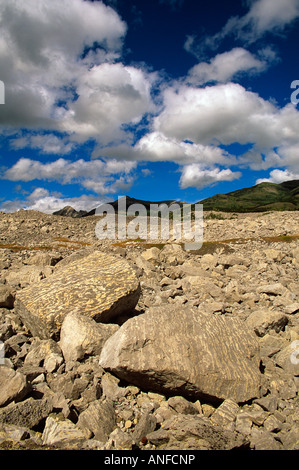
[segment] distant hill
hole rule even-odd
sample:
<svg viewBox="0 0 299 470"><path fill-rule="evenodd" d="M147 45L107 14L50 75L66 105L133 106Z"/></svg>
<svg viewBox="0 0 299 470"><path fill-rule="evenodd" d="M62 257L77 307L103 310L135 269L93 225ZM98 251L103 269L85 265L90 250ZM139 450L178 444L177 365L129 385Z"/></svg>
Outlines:
<svg viewBox="0 0 299 470"><path fill-rule="evenodd" d="M157 205L165 204L168 206L175 203L181 206L184 204L180 201L171 200L155 201L148 201L132 198L128 196L123 196L126 197L126 211L132 204L142 204L149 212L151 204L159 204ZM74 218L91 216L96 214L96 207L90 211L76 211L72 206L67 206L62 209L53 213L53 215L58 215L68 217L74 217ZM114 209L117 214L118 211L118 200L109 203Z"/></svg>
<svg viewBox="0 0 299 470"><path fill-rule="evenodd" d="M88 213L85 211L76 211L73 207L69 206L65 206L63 209L53 212L53 215L57 215L61 216L77 218L79 217L83 217L83 216Z"/></svg>
<svg viewBox="0 0 299 470"><path fill-rule="evenodd" d="M262 212L270 210L299 210L299 180L294 180L277 184L265 182L259 184L252 187L242 189L224 194L218 194L199 202L203 205L205 211L210 210L214 211L233 212Z"/></svg>
<svg viewBox="0 0 299 470"><path fill-rule="evenodd" d="M148 212L150 209L150 205L153 204L162 205L160 204L165 204L169 206L176 203L177 204L181 206L184 204L180 201L171 200L155 201L149 201L138 199L132 198L128 196L123 196L126 197L126 211L131 205L136 204L140 204L144 206L147 210ZM116 213L118 210L118 200L108 204L110 204L115 210ZM124 198L120 198L121 201ZM90 215L90 213L87 214Z"/></svg>

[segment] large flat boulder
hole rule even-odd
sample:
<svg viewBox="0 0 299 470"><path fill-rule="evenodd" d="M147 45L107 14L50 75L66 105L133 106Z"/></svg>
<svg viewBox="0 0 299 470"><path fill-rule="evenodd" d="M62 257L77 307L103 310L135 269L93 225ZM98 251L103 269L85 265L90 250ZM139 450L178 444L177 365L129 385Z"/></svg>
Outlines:
<svg viewBox="0 0 299 470"><path fill-rule="evenodd" d="M17 294L15 308L25 325L34 336L38 336L43 339L54 337L58 335L63 321L67 314L75 309L81 314L93 319L98 322L108 322L113 318L134 308L138 301L140 290L139 282L133 269L124 259L100 252L94 252L88 256L74 261L59 269L49 277L24 289Z"/></svg>
<svg viewBox="0 0 299 470"><path fill-rule="evenodd" d="M117 376L144 389L211 400L221 400L230 398L238 402L244 402L259 396L261 374L259 368L260 359L256 335L238 319L204 314L197 309L170 305L150 308L145 314L132 318L122 325L118 331L108 339L103 348L100 358L100 365Z"/></svg>

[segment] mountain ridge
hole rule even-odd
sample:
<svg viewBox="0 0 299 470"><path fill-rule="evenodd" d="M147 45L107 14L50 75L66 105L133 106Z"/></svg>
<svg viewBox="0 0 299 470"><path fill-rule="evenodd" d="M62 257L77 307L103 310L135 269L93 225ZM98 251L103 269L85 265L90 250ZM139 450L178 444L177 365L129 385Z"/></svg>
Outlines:
<svg viewBox="0 0 299 470"><path fill-rule="evenodd" d="M299 210L299 180L293 180L280 183L263 182L253 186L244 188L223 194L217 194L208 198L199 201L197 202L204 205L204 211L235 212L251 212L280 211L284 210L288 211ZM126 210L133 204L141 204L149 210L151 204L165 204L169 206L176 203L183 207L183 201L171 200L152 201L137 199L125 195L126 199ZM78 211L70 206L66 206L60 210L53 213L55 215L78 218L91 216L96 214L97 208L87 211ZM118 200L109 203L117 213L118 208Z"/></svg>

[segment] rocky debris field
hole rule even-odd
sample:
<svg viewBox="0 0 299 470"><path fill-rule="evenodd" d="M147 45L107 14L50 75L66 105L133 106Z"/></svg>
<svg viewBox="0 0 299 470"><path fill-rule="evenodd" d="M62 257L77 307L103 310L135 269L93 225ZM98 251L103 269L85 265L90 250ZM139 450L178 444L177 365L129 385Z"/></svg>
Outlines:
<svg viewBox="0 0 299 470"><path fill-rule="evenodd" d="M0 215L0 449L12 449L203 450L251 449L262 450L299 450L299 212L248 214L206 213L204 219L204 245L199 251L187 252L177 240L158 240L154 243L136 240L114 242L98 240L95 235L96 216L76 219L26 211Z"/></svg>

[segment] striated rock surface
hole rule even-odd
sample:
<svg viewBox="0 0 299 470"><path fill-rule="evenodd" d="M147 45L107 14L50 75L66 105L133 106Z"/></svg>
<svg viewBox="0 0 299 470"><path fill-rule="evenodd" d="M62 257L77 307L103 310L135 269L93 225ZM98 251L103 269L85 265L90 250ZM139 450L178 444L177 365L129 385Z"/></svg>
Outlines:
<svg viewBox="0 0 299 470"><path fill-rule="evenodd" d="M96 252L84 258L69 264L58 270L50 277L23 290L17 294L16 303L16 309L23 322L35 337L49 338L58 334L65 316L75 308L79 309L81 314L101 322L105 322L122 313L134 309L139 297L139 283L134 271L126 261L102 252Z"/></svg>
<svg viewBox="0 0 299 470"><path fill-rule="evenodd" d="M184 307L164 306L149 309L147 313L129 320L105 343L100 358L100 365L121 378L147 389L180 394L197 398L205 396L212 400L231 398L238 402L243 402L259 396L260 382L258 343L254 335L237 319L218 316L207 316L194 309Z"/></svg>

